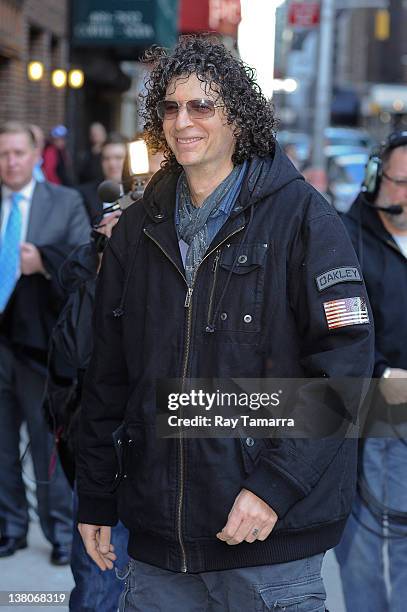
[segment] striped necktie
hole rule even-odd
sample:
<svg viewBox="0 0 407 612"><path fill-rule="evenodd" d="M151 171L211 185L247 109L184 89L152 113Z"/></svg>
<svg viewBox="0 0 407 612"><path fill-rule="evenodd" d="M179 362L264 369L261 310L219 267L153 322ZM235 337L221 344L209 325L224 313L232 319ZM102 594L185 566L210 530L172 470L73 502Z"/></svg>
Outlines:
<svg viewBox="0 0 407 612"><path fill-rule="evenodd" d="M22 223L22 215L19 204L23 197L21 193L13 193L11 197L12 204L8 218L6 228L0 246L0 313L4 310L13 291L17 280L17 273L19 266L21 233Z"/></svg>

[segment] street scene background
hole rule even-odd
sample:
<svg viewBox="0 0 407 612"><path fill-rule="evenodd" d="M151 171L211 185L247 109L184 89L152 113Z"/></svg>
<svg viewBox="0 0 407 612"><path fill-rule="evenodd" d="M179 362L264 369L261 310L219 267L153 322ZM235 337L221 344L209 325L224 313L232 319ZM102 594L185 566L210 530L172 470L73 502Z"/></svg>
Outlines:
<svg viewBox="0 0 407 612"><path fill-rule="evenodd" d="M267 97L272 98L279 125L277 138L294 164L339 212L347 212L359 190L369 154L391 131L407 129L407 39L405 32L407 5L403 0L205 0L153 0L147 1L105 0L0 0L0 121L24 121L39 128L38 145L43 152L45 180L75 188L105 178L100 167L100 151L107 134L114 132L131 141L142 136L141 97L150 68L139 59L152 44L171 48L181 34L214 32L230 50L256 69L259 84ZM53 566L49 562L50 547L41 533L36 512L35 487L29 453L24 467L31 517L28 548L0 561L0 591L70 591L74 585L70 568ZM328 595L327 606L330 612L345 612L337 563L331 550L324 561L324 577ZM60 164L57 168L48 163L47 146L59 155ZM159 168L160 159L150 158L150 173ZM23 429L21 451L25 448L27 436Z"/></svg>

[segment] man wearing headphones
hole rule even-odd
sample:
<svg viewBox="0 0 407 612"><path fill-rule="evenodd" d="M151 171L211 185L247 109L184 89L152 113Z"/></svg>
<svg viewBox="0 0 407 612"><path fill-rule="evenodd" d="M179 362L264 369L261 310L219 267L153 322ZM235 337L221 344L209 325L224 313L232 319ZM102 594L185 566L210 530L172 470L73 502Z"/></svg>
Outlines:
<svg viewBox="0 0 407 612"><path fill-rule="evenodd" d="M390 134L378 153L372 154L367 164L365 178L361 191L348 214L343 218L359 257L375 320L375 363L374 376L378 379L364 430L359 466L358 494L341 542L335 551L340 565L345 599L348 612L363 610L365 612L401 612L406 609L407 589L407 389L407 130ZM385 558L388 558L389 580L385 580Z"/></svg>

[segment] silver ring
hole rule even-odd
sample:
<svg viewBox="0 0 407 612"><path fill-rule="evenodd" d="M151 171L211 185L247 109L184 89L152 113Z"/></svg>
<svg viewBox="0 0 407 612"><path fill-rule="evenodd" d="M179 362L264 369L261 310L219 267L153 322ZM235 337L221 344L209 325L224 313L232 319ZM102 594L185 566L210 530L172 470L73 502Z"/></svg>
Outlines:
<svg viewBox="0 0 407 612"><path fill-rule="evenodd" d="M252 532L253 537L257 537L259 533L260 530L258 528L254 528Z"/></svg>

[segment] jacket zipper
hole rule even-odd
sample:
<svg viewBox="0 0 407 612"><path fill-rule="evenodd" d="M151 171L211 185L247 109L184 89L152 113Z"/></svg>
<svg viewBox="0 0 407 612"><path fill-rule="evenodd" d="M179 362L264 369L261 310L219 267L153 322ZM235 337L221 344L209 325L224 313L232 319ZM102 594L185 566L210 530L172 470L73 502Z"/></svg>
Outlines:
<svg viewBox="0 0 407 612"><path fill-rule="evenodd" d="M213 280L212 287L210 293L209 305L208 309L207 322L208 328L210 325L213 312L213 302L215 291L217 278L218 268L221 250L217 249L215 257L213 267Z"/></svg>
<svg viewBox="0 0 407 612"><path fill-rule="evenodd" d="M180 457L180 482L177 513L177 529L178 539L180 546L182 559L181 568L181 572L188 573L186 553L182 533L182 513L184 494L184 484L185 464L184 449L182 433L180 433L179 441ZM186 339L183 359L182 378L182 383L181 388L184 388L188 367L190 348L191 332L192 310L191 303L195 280L194 282L191 287L188 287L184 305L187 310L186 327ZM234 235L243 230L245 226L242 226L230 234L213 249L205 255L198 267L195 274L195 279L197 275L198 271L202 264L213 252L218 251L220 256L220 251L219 247ZM187 285L185 277L181 273L178 267L169 255L153 237L144 228L144 233L155 243L174 266L180 274Z"/></svg>

